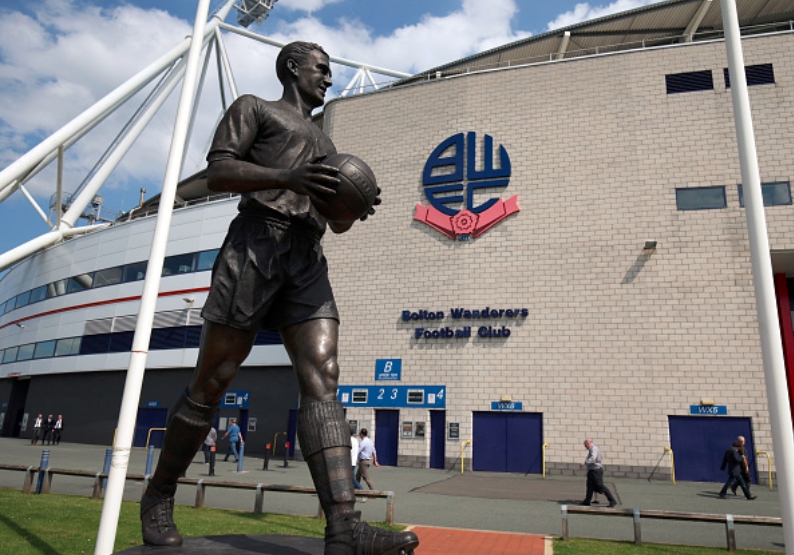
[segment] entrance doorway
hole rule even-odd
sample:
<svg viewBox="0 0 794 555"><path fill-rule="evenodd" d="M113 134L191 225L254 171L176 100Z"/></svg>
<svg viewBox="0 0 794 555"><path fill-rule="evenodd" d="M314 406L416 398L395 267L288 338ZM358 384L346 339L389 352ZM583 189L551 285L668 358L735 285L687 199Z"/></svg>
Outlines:
<svg viewBox="0 0 794 555"><path fill-rule="evenodd" d="M133 441L133 447L147 447L147 437L150 444L157 448L161 448L164 435L164 430L160 429L166 427L168 412L168 408L156 408L144 407L138 409ZM149 430L152 430L150 435Z"/></svg>
<svg viewBox="0 0 794 555"><path fill-rule="evenodd" d="M376 410L375 437L375 445L378 463L384 466L397 466L398 459L399 421L399 410Z"/></svg>
<svg viewBox="0 0 794 555"><path fill-rule="evenodd" d="M445 436L446 430L446 412L442 410L430 410L430 457L429 464L430 468L442 469L445 468L445 448L446 440Z"/></svg>
<svg viewBox="0 0 794 555"><path fill-rule="evenodd" d="M684 481L711 482L725 482L728 474L720 469L723 455L740 434L744 436L751 476L753 483L757 483L757 470L755 462L755 452L752 435L751 418L735 417L668 416L671 447L674 455L676 479Z"/></svg>
<svg viewBox="0 0 794 555"><path fill-rule="evenodd" d="M542 413L475 412L473 420L472 467L476 471L514 472L539 474L542 470Z"/></svg>

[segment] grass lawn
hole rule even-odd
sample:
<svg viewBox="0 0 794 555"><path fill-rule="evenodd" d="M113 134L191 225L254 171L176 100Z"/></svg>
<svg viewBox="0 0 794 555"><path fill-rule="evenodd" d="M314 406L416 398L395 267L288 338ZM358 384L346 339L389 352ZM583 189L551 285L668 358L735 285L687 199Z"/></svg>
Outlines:
<svg viewBox="0 0 794 555"><path fill-rule="evenodd" d="M54 494L40 495L23 494L17 489L0 489L0 553L19 555L76 555L93 553L103 502L89 498ZM178 504L175 509L175 518L182 534L186 536L240 534L273 534L323 537L325 523L312 517L268 514L205 508L200 510ZM647 544L639 547L627 542L574 539L569 542L554 540L554 555L725 555L727 549L705 548ZM124 502L121 509L115 545L115 552L141 544L138 503ZM739 555L780 555L780 552L737 550ZM398 531L402 527L384 526Z"/></svg>
<svg viewBox="0 0 794 555"><path fill-rule="evenodd" d="M630 542L606 541L582 539L573 539L569 542L565 542L559 539L554 540L554 555L725 555L729 554L726 548L714 548L696 547L676 545L646 544L638 546ZM781 555L781 551L766 551L737 549L734 553L738 555Z"/></svg>

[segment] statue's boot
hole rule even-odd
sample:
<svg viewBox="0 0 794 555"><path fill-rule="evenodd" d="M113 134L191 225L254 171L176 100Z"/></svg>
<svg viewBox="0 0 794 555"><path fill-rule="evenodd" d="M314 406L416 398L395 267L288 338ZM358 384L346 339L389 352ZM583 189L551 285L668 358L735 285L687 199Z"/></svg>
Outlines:
<svg viewBox="0 0 794 555"><path fill-rule="evenodd" d="M344 520L326 526L325 543L325 555L414 555L414 549L419 545L419 540L415 533L409 531L393 532L370 526L365 522L360 521L360 512L356 511L347 515Z"/></svg>
<svg viewBox="0 0 794 555"><path fill-rule="evenodd" d="M355 496L352 478L350 435L349 427L345 420L343 406L337 401L304 404L298 411L298 433L302 452L311 473L319 499L327 520L324 555L410 555L419 542L415 534L411 532L392 532L372 527L360 521L360 512L355 511Z"/></svg>
<svg viewBox="0 0 794 555"><path fill-rule="evenodd" d="M179 477L184 474L213 425L217 406L208 406L197 403L190 399L185 391L172 409L168 419L167 426L157 467L141 499L140 508L143 540L145 544L159 546L178 546L182 544L182 539L173 520L174 495Z"/></svg>

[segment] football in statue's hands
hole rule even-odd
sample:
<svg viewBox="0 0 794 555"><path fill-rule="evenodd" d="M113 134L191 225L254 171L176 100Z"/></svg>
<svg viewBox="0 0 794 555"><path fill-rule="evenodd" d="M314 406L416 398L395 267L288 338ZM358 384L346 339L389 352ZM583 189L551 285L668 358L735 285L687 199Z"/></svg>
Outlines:
<svg viewBox="0 0 794 555"><path fill-rule="evenodd" d="M339 169L337 176L340 182L335 195L331 195L326 198L315 200L314 204L317 210L329 220L339 222L349 222L357 220L368 213L375 201L378 189L375 176L370 167L361 159L351 154L338 153L327 157L320 162Z"/></svg>

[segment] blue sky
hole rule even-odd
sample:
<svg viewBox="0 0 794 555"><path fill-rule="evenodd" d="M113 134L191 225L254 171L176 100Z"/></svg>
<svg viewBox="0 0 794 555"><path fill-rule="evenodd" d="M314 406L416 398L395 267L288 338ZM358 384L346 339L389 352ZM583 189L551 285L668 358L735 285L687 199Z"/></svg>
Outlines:
<svg viewBox="0 0 794 555"><path fill-rule="evenodd" d="M182 40L191 31L197 2L185 0L44 0L40 2L15 2L0 0L0 170L5 167ZM412 74L520 39L584 21L656 3L652 0L617 0L610 2L483 0L278 0L268 19L248 29L281 41L310 40L320 43L332 55ZM160 191L175 113L175 100L168 101L98 194L104 197L103 216L135 207L142 187L148 197ZM226 43L240 93L250 92L271 100L281 93L272 68L277 49L253 43L234 35L226 35ZM75 191L126 120L130 109L109 118L68 150L64 170L64 191ZM0 203L0 254L49 230L46 224L19 191ZM208 93L203 98L183 174L188 175L203 167L204 150L220 109L219 100ZM55 189L54 164L25 185L46 213ZM352 77L355 70L335 66L333 97ZM211 0L211 9L223 4L223 0ZM213 89L211 76L206 90ZM236 23L231 15L226 22Z"/></svg>

